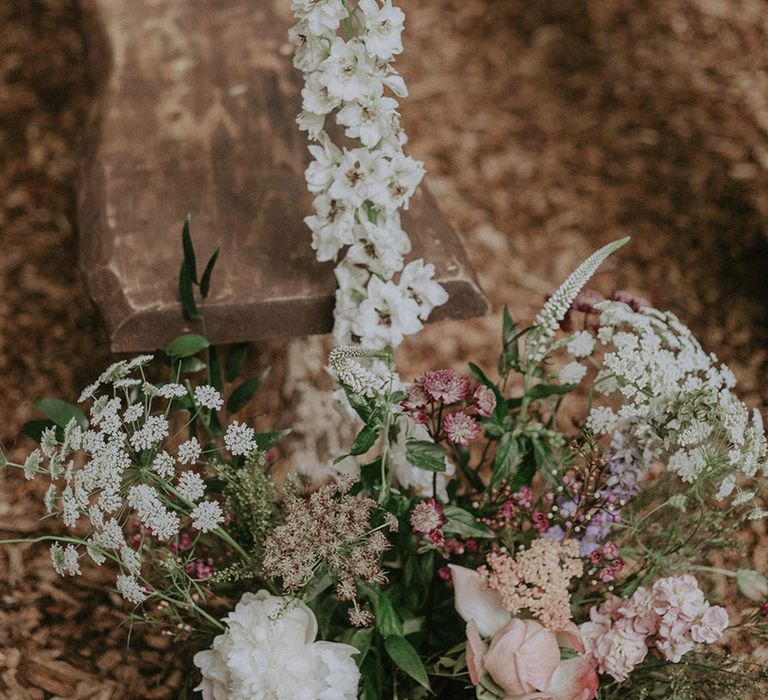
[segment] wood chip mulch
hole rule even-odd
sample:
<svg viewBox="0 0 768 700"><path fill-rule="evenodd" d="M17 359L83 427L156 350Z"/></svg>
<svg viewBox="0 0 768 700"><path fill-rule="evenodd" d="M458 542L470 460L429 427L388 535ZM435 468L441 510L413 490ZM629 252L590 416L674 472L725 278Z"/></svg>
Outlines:
<svg viewBox="0 0 768 700"><path fill-rule="evenodd" d="M440 364L462 368L469 357L490 368L495 360L501 305L509 303L516 318L531 319L546 293L597 245L630 233L634 242L609 263L594 285L603 291L628 288L681 315L708 347L733 366L748 404L764 407L768 396L766 379L768 223L768 18L765 3L754 0L672 0L650 4L619 0L401 0L407 15L406 48L399 65L413 93L402 107L412 153L426 161L429 182L449 220L460 230L495 312L487 318L432 326L400 352L406 376ZM13 0L0 6L0 443L16 459L32 445L20 432L23 422L37 416L31 402L40 395L73 399L110 358L104 330L85 292L77 265L74 199L79 148L93 97L86 69L78 6L76 0ZM89 569L83 577L61 580L51 570L46 545L0 546L0 698L183 698L195 680L186 651L168 647L166 638L119 625L122 603L107 591L109 572ZM54 522L40 524L42 487L5 473L0 478L0 537L28 537L58 527ZM751 565L765 571L768 540L763 524L743 534ZM768 659L768 649L752 649L757 658ZM279 347L270 360L280 365Z"/></svg>

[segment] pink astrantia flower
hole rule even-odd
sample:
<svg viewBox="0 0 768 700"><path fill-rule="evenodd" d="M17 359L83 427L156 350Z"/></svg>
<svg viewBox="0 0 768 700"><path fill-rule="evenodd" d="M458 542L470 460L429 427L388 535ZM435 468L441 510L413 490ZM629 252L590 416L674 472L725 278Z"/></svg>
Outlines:
<svg viewBox="0 0 768 700"><path fill-rule="evenodd" d="M448 404L455 403L466 399L470 391L470 385L468 380L453 370L447 369L441 369L426 372L421 381L425 391L433 400Z"/></svg>
<svg viewBox="0 0 768 700"><path fill-rule="evenodd" d="M472 417L462 411L458 411L445 417L444 424L445 433L448 440L455 444L466 446L479 437L482 431L481 425Z"/></svg>
<svg viewBox="0 0 768 700"><path fill-rule="evenodd" d="M489 387L482 385L478 385L473 392L473 401L477 414L484 417L490 417L493 413L496 406L496 397L494 393Z"/></svg>
<svg viewBox="0 0 768 700"><path fill-rule="evenodd" d="M412 509L409 517L409 521L414 532L423 536L429 537L434 543L436 539L442 540L442 528L446 521L446 517L440 503L435 498L428 498L417 503Z"/></svg>

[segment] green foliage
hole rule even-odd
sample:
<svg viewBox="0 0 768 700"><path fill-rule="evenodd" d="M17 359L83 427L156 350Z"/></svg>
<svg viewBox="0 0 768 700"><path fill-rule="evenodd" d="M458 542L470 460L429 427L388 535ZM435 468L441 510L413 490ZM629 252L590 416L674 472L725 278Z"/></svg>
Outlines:
<svg viewBox="0 0 768 700"><path fill-rule="evenodd" d="M202 350L209 347L209 342L205 337L195 334L187 334L176 337L168 346L165 351L167 355L175 359L182 359L192 357Z"/></svg>

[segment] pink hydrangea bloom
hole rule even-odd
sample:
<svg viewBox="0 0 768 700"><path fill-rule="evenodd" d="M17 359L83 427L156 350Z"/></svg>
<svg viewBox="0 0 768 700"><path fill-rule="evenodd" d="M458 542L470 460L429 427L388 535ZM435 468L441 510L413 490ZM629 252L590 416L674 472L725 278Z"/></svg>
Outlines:
<svg viewBox="0 0 768 700"><path fill-rule="evenodd" d="M447 369L441 369L426 372L420 380L425 391L429 397L436 401L448 404L454 403L465 400L468 396L470 391L470 385L468 380L453 370Z"/></svg>
<svg viewBox="0 0 768 700"><path fill-rule="evenodd" d="M645 659L648 650L644 636L635 632L632 626L623 622L619 622L598 638L592 650L593 655L597 663L599 672L609 674L620 683L626 680L633 669Z"/></svg>
<svg viewBox="0 0 768 700"><path fill-rule="evenodd" d="M477 414L484 417L490 417L493 413L497 403L495 394L489 387L482 385L478 385L473 392L473 401Z"/></svg>
<svg viewBox="0 0 768 700"><path fill-rule="evenodd" d="M686 575L674 576L660 579L655 582L652 589L652 606L656 613L663 616L671 610L675 610L677 614L691 621L704 612L708 606L708 604L694 576Z"/></svg>
<svg viewBox="0 0 768 700"><path fill-rule="evenodd" d="M459 411L455 413L447 415L444 420L444 428L447 439L455 444L466 446L471 442L478 438L482 432L482 427L476 420L463 411Z"/></svg>

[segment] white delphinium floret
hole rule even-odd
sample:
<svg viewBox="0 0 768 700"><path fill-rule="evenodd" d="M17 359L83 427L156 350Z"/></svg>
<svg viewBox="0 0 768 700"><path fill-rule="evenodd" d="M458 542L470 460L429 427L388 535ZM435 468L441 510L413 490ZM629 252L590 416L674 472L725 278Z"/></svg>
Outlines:
<svg viewBox="0 0 768 700"><path fill-rule="evenodd" d="M403 51L401 35L404 27L405 16L401 9L392 6L391 0L385 0L381 7L375 0L360 0L359 5L365 16L366 31L364 35L364 41L367 49L372 55L381 60L387 61Z"/></svg>
<svg viewBox="0 0 768 700"><path fill-rule="evenodd" d="M358 318L352 323L352 331L361 338L362 345L380 350L388 345L397 346L403 341L404 337L419 332L423 326L419 318L419 305L399 287L392 282L385 282L377 277L372 277L368 285L368 297L360 304Z"/></svg>
<svg viewBox="0 0 768 700"><path fill-rule="evenodd" d="M272 595L262 590L256 593L245 593L234 609L225 619L226 631L214 639L211 649L196 653L194 663L201 670L202 681L196 689L202 693L203 700L250 700L254 698L326 698L336 700L356 700L360 674L353 657L359 651L350 645L334 642L316 641L318 627L314 613L302 602Z"/></svg>
<svg viewBox="0 0 768 700"><path fill-rule="evenodd" d="M175 465L176 463L173 457L166 451L160 451L155 457L151 465L153 470L160 476L167 479L173 476L175 472Z"/></svg>
<svg viewBox="0 0 768 700"><path fill-rule="evenodd" d="M197 472L189 471L184 471L179 476L177 488L182 497L191 502L195 503L203 497L206 489L204 481Z"/></svg>
<svg viewBox="0 0 768 700"><path fill-rule="evenodd" d="M117 589L125 599L137 605L145 601L148 596L145 588L142 587L136 577L132 575L124 575L122 574L117 576L116 583Z"/></svg>
<svg viewBox="0 0 768 700"><path fill-rule="evenodd" d="M291 0L291 9L295 16L305 21L309 31L316 35L321 35L337 31L342 21L348 17L348 12L342 0Z"/></svg>
<svg viewBox="0 0 768 700"><path fill-rule="evenodd" d="M128 503L137 513L143 525L152 530L154 536L161 540L168 540L179 532L179 517L168 509L162 502L156 489L146 484L140 484L130 488L127 499Z"/></svg>
<svg viewBox="0 0 768 700"><path fill-rule="evenodd" d="M347 260L353 264L365 266L375 274L389 281L403 266L404 256L410 249L410 241L405 233L397 226L384 227L365 221L356 231L357 239L347 252Z"/></svg>
<svg viewBox="0 0 768 700"><path fill-rule="evenodd" d="M333 171L333 180L328 190L328 195L334 200L347 202L354 207L362 207L367 200L383 200L389 202L387 194L386 183L383 179L383 169L385 165L385 160L379 152L361 148L347 150L345 149L338 165Z"/></svg>
<svg viewBox="0 0 768 700"><path fill-rule="evenodd" d="M357 39L347 41L335 36L331 41L331 48L328 58L321 64L318 79L321 85L325 87L331 97L348 102L372 93L379 89L380 82L373 59L362 42Z"/></svg>
<svg viewBox="0 0 768 700"><path fill-rule="evenodd" d="M193 521L192 526L196 529L204 533L215 530L225 519L222 509L218 502L214 501L203 501L195 506L191 513Z"/></svg>
<svg viewBox="0 0 768 700"><path fill-rule="evenodd" d="M235 421L228 426L224 436L225 445L230 453L234 456L244 455L248 454L258 447L255 438L255 430L248 425Z"/></svg>
<svg viewBox="0 0 768 700"><path fill-rule="evenodd" d="M435 268L433 264L425 264L421 258L407 263L401 274L398 285L406 294L416 302L419 308L419 318L423 321L427 320L433 309L446 303L448 299L448 295L444 288L434 280Z"/></svg>
<svg viewBox="0 0 768 700"><path fill-rule="evenodd" d="M355 219L354 210L343 201L332 199L327 194L320 194L313 200L314 215L305 217L304 221L312 232L312 247L315 251L318 261L323 262L336 259L340 250L344 247L354 242Z"/></svg>
<svg viewBox="0 0 768 700"><path fill-rule="evenodd" d="M167 420L163 415L148 416L143 426L131 435L130 440L131 446L137 451L151 449L169 435L169 424Z"/></svg>
<svg viewBox="0 0 768 700"><path fill-rule="evenodd" d="M584 377L587 371L586 366L579 362L574 361L564 366L560 371L558 375L559 381L563 384L579 384Z"/></svg>
<svg viewBox="0 0 768 700"><path fill-rule="evenodd" d="M353 102L349 102L337 113L337 123L345 127L345 135L353 139L358 139L367 148L374 148L383 138L394 138L399 131L399 116L397 110L398 104L395 99L377 94L361 97Z"/></svg>
<svg viewBox="0 0 768 700"><path fill-rule="evenodd" d="M196 437L192 437L192 438L179 445L177 453L178 461L183 465L188 465L196 463L200 457L202 452L202 449L200 444Z"/></svg>
<svg viewBox="0 0 768 700"><path fill-rule="evenodd" d="M223 405L223 400L219 391L212 386L208 385L202 385L195 388L194 393L195 401L198 405L211 410L216 411L220 410Z"/></svg>

